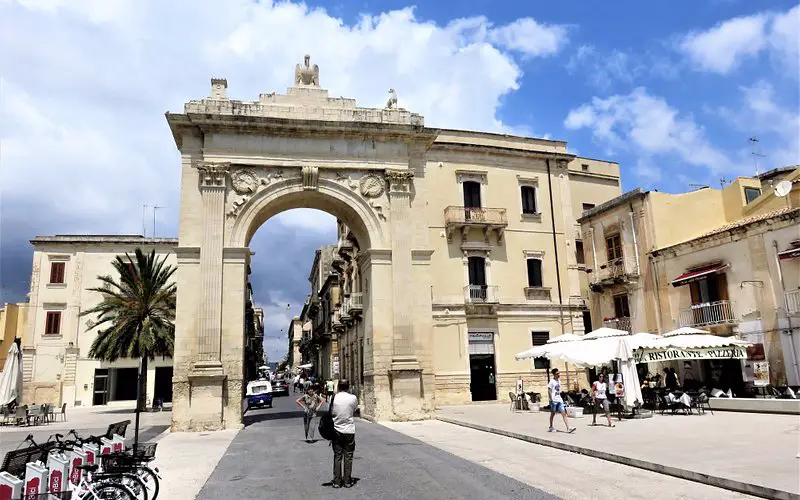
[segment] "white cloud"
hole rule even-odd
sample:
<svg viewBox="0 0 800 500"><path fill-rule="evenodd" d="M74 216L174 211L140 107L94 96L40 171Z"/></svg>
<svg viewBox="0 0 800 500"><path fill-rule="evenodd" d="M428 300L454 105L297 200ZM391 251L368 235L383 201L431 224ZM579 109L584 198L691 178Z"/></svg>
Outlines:
<svg viewBox="0 0 800 500"><path fill-rule="evenodd" d="M580 74L581 78L585 78L588 83L601 91L606 91L615 84L632 85L640 78L650 76L668 80L676 78L678 71L677 65L662 56L649 52L638 52L615 49L609 50L603 50L591 45L581 45L570 58L565 67L570 74Z"/></svg>
<svg viewBox="0 0 800 500"><path fill-rule="evenodd" d="M93 220L97 230L139 232L142 204L155 202L172 208L159 215L175 230L179 184L177 153L162 115L165 110L181 111L184 101L207 96L210 76L227 76L231 98L253 100L262 92L283 91L291 82L294 66L307 52L321 69L321 83L334 96L357 97L360 106L382 107L388 87L397 89L401 106L424 115L428 125L503 132L514 128L496 117L501 97L519 88L522 73L512 53L528 56L552 56L566 43L566 29L525 18L497 27L484 17L459 19L443 25L417 19L412 8L363 16L352 26L320 9L289 2L231 0L223 8L211 1L6 0L0 3L0 43L4 48L3 116L4 144L0 182L4 205L32 205L56 219L77 213ZM313 229L325 227L332 218L306 212L284 216L283 223Z"/></svg>
<svg viewBox="0 0 800 500"><path fill-rule="evenodd" d="M800 5L782 13L765 12L726 20L705 31L696 31L683 36L678 45L678 49L686 54L692 64L700 70L722 74L727 74L736 69L747 59L754 58L764 51L768 51L778 60L779 64L789 65L789 74L795 74L798 66L798 33L800 29Z"/></svg>
<svg viewBox="0 0 800 500"><path fill-rule="evenodd" d="M636 171L641 177L654 178L654 165L660 165L662 169L676 163L681 167L685 165L704 168L714 174L738 168L724 153L713 147L707 138L704 129L690 116L681 115L662 98L650 95L645 89L640 87L625 95L615 95L604 99L596 97L590 102L571 110L564 122L566 129L587 129L591 131L594 141L606 148L609 155L613 155L615 150L631 153L638 158Z"/></svg>
<svg viewBox="0 0 800 500"><path fill-rule="evenodd" d="M718 110L719 115L724 118L733 129L741 131L743 137L757 136L759 140L758 148L756 152L765 156L759 158L760 170L764 171L773 168L800 163L800 112L780 102L771 83L761 80L750 86L740 86L741 102L736 110L724 106ZM750 148L743 145L740 155L744 157L749 156Z"/></svg>
<svg viewBox="0 0 800 500"><path fill-rule="evenodd" d="M490 39L508 49L520 52L530 56L548 56L556 53L568 42L568 31L565 26L540 24L534 18L526 17L517 20L507 25L490 31Z"/></svg>

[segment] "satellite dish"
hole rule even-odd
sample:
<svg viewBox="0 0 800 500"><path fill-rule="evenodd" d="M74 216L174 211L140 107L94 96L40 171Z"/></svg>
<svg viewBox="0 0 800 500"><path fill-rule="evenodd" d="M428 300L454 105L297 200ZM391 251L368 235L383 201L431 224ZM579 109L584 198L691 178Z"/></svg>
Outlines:
<svg viewBox="0 0 800 500"><path fill-rule="evenodd" d="M788 195L791 191L792 187L792 181L785 180L778 183L775 187L775 192L778 197L784 197Z"/></svg>

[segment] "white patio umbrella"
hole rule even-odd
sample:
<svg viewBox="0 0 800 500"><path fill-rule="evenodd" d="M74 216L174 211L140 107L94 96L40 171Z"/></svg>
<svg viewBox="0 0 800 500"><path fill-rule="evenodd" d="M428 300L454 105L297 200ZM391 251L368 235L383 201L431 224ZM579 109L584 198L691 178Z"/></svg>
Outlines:
<svg viewBox="0 0 800 500"><path fill-rule="evenodd" d="M626 336L630 335L630 332L623 330L616 329L604 327L602 327L587 334L583 337L584 340L588 340L606 338L613 337Z"/></svg>
<svg viewBox="0 0 800 500"><path fill-rule="evenodd" d="M698 334L707 335L711 333L708 331L699 329L691 327L681 327L663 334L663 337L672 337L680 335L693 335Z"/></svg>
<svg viewBox="0 0 800 500"><path fill-rule="evenodd" d="M310 369L314 366L313 365L312 363L307 363L309 364L299 365L298 368L303 369Z"/></svg>
<svg viewBox="0 0 800 500"><path fill-rule="evenodd" d="M522 352L516 354L515 359L520 360L541 357L547 357L548 354L553 353L564 343L578 341L584 337L569 333L568 333L549 339L545 345L537 346Z"/></svg>
<svg viewBox="0 0 800 500"><path fill-rule="evenodd" d="M16 341L11 344L2 373L0 373L0 406L9 404L15 401L19 404L22 400L23 385L22 364L22 354Z"/></svg>

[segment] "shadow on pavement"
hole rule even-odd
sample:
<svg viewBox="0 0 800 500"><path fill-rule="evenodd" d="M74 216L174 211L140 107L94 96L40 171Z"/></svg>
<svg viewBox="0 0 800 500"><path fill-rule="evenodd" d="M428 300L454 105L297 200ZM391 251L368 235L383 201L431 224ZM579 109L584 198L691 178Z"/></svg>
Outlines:
<svg viewBox="0 0 800 500"><path fill-rule="evenodd" d="M124 409L111 409L102 411L101 413L106 414L134 414L135 412L133 408L127 408L129 409L122 408ZM171 412L171 409L166 409L159 411L153 411L149 408L141 413L158 413L167 412L167 413Z"/></svg>
<svg viewBox="0 0 800 500"><path fill-rule="evenodd" d="M270 413L245 414L243 417L243 423L245 427L252 425L252 424L264 421L275 420L302 418L304 414L304 411L301 410L297 411L289 411Z"/></svg>
<svg viewBox="0 0 800 500"><path fill-rule="evenodd" d="M351 487L355 487L360 480L360 478L354 477L351 478ZM331 487L333 486L333 482L332 480L328 482L326 482L321 484L321 486L326 487Z"/></svg>

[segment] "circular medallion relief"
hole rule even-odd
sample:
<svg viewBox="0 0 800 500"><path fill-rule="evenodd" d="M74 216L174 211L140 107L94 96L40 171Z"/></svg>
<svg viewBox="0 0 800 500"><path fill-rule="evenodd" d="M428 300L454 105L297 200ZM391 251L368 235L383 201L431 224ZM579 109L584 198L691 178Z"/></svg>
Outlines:
<svg viewBox="0 0 800 500"><path fill-rule="evenodd" d="M384 182L377 176L373 174L369 174L362 177L360 181L360 191L362 195L368 198L376 198L383 194L384 188Z"/></svg>
<svg viewBox="0 0 800 500"><path fill-rule="evenodd" d="M258 185L258 180L256 176L253 172L242 169L234 171L231 175L231 183L234 190L239 194L250 194L254 193Z"/></svg>

